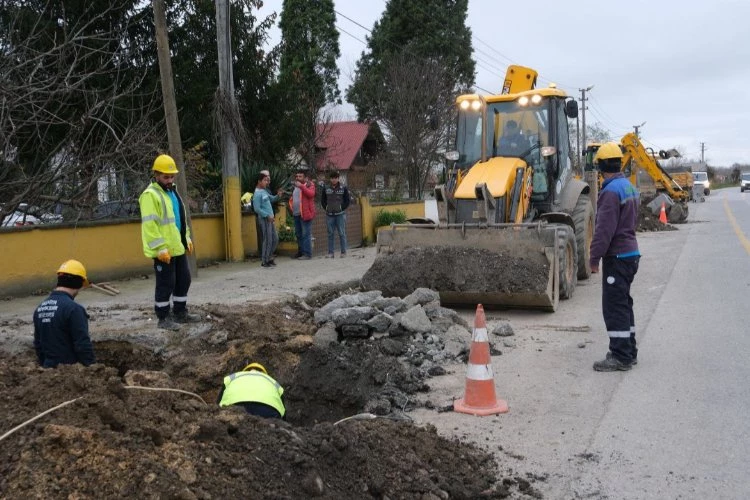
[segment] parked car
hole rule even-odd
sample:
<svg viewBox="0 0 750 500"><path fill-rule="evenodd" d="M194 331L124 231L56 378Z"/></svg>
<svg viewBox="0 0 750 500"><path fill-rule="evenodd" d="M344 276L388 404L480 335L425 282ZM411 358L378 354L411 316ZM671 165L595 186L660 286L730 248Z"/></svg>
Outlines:
<svg viewBox="0 0 750 500"><path fill-rule="evenodd" d="M750 172L745 172L747 173L741 173L740 184L741 192L743 192L747 190L750 190Z"/></svg>
<svg viewBox="0 0 750 500"><path fill-rule="evenodd" d="M40 207L30 206L25 203L20 203L12 213L4 217L2 223L2 227L19 227L28 225L49 224L55 224L63 222L63 216L59 214L55 214L43 211Z"/></svg>
<svg viewBox="0 0 750 500"><path fill-rule="evenodd" d="M94 208L93 220L132 218L140 218L140 210L138 201L134 200L119 200L102 203Z"/></svg>
<svg viewBox="0 0 750 500"><path fill-rule="evenodd" d="M42 222L36 217L19 210L15 210L15 211L5 217L2 222L2 227L19 227L29 225L34 225L39 224Z"/></svg>
<svg viewBox="0 0 750 500"><path fill-rule="evenodd" d="M692 172L694 180L694 184L702 184L704 188L704 195L708 196L710 193L710 183L708 177L707 172L703 172L699 171L700 172Z"/></svg>

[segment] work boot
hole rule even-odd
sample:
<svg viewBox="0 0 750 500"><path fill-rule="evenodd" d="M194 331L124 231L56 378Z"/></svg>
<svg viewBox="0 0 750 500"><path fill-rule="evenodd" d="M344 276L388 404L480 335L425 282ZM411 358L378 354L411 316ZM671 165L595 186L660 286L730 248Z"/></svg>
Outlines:
<svg viewBox="0 0 750 500"><path fill-rule="evenodd" d="M627 371L632 368L632 364L623 362L612 356L607 356L604 360L595 362L593 365L595 371L605 372L622 371Z"/></svg>
<svg viewBox="0 0 750 500"><path fill-rule="evenodd" d="M182 311L173 313L173 318L174 322L181 324L198 322L201 321L200 315L190 313L186 311Z"/></svg>
<svg viewBox="0 0 750 500"><path fill-rule="evenodd" d="M612 351L608 351L606 355L606 358L608 359L614 356L613 355L611 352ZM637 365L638 363L637 357L635 357L631 363L631 365Z"/></svg>
<svg viewBox="0 0 750 500"><path fill-rule="evenodd" d="M180 325L171 318L167 317L165 318L159 319L157 326L160 328L173 331L177 331L180 330Z"/></svg>

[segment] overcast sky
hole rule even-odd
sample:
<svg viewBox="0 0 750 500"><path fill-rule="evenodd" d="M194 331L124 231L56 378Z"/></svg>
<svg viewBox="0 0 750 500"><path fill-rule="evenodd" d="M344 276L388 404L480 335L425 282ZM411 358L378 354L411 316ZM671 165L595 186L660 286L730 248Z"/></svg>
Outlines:
<svg viewBox="0 0 750 500"><path fill-rule="evenodd" d="M476 86L479 93L495 92L500 89L507 65L518 64L535 68L540 74L538 86L547 86L551 82L580 99L579 89L594 86L588 94L587 122L600 124L617 139L641 123L640 134L645 144L658 150L676 147L690 160L701 159L701 143L705 144L705 159L711 166L729 166L735 163L750 165L750 0L679 1L675 0L632 0L627 3L589 0L518 2L511 3L498 0L469 0L468 25L473 35L474 58L477 62ZM337 0L335 6L340 37L340 89L344 96L357 60L366 48L365 39L385 8L386 0ZM282 0L267 0L260 14L281 10ZM346 104L341 111L341 118L356 119L353 107ZM276 30L271 36L277 41L280 34Z"/></svg>

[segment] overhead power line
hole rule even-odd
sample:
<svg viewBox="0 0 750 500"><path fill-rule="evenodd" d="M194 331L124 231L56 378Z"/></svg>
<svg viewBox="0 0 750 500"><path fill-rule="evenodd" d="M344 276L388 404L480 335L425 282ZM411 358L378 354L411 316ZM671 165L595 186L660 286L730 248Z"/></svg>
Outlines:
<svg viewBox="0 0 750 500"><path fill-rule="evenodd" d="M366 31L371 34L373 34L371 30L360 23L334 9L334 11L337 15L342 17L348 20ZM365 45L367 45L366 42L355 37L351 34L343 30L336 24L336 28L340 30L346 34L356 39ZM387 38L384 38L385 41L395 47L401 48L401 46ZM492 92L477 85L474 85L474 87L487 93L491 93ZM412 52L407 50L407 53L417 57L417 55Z"/></svg>

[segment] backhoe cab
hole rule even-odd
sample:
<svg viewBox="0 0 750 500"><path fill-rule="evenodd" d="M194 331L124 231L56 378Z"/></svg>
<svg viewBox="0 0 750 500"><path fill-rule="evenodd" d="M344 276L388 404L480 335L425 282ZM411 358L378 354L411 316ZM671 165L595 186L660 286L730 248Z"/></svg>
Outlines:
<svg viewBox="0 0 750 500"><path fill-rule="evenodd" d="M497 201L494 205L495 211L488 220L494 223L514 223L529 222L546 213L565 210L562 186L566 186L573 177L567 119L577 117L577 103L556 87L542 89L490 96L465 95L458 98L457 151L451 156L457 159L451 172L456 176L456 187L452 197L455 201L455 213L444 222L480 222L475 213L477 185L485 184L490 195ZM585 184L581 183L579 190L587 189Z"/></svg>
<svg viewBox="0 0 750 500"><path fill-rule="evenodd" d="M472 94L459 96L456 101L458 115L456 149L445 154L451 164L445 183L435 188L439 219L436 224L406 225L379 231L377 242L379 253L408 259L376 260L372 267L387 269L385 273L367 272L362 283L367 287L402 296L417 287L435 288L445 303L466 303L554 310L559 299L571 298L578 279L587 279L591 273L589 259L594 220L588 185L574 176L567 120L578 115L577 103L554 85L536 90L536 70L512 65L508 70L501 94L489 95ZM413 274L413 267L422 270L412 279L404 278ZM394 275L400 280L389 283Z"/></svg>

